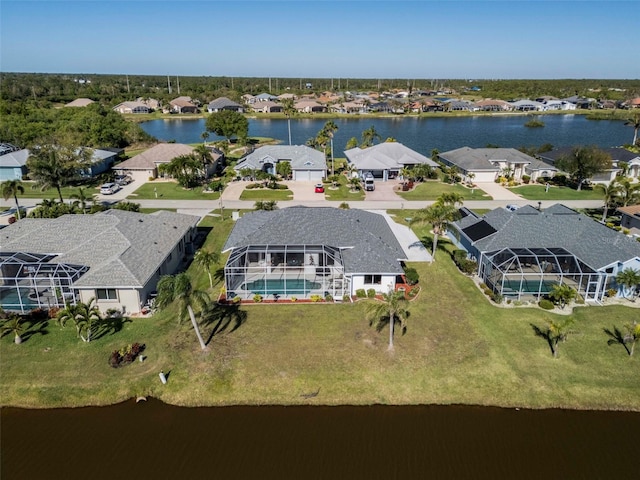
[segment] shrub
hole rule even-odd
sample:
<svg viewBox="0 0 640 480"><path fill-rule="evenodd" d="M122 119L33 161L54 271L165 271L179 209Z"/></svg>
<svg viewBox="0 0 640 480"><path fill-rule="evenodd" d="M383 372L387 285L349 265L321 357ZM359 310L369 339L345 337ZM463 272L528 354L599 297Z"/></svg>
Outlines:
<svg viewBox="0 0 640 480"><path fill-rule="evenodd" d="M245 186L245 189L251 189L262 188L262 184L256 183L252 183Z"/></svg>
<svg viewBox="0 0 640 480"><path fill-rule="evenodd" d="M232 298L232 303L235 304L239 304L241 301L241 297L237 296L236 296Z"/></svg>
<svg viewBox="0 0 640 480"><path fill-rule="evenodd" d="M292 301L290 302L295 302L297 301L297 297L293 296L292 296L290 300Z"/></svg>
<svg viewBox="0 0 640 480"><path fill-rule="evenodd" d="M612 288L608 289L607 288L606 295L609 297L615 297L617 293L617 290Z"/></svg>
<svg viewBox="0 0 640 480"><path fill-rule="evenodd" d="M253 296L253 300L255 303L259 303L262 302L263 298L262 295L258 294L256 294Z"/></svg>
<svg viewBox="0 0 640 480"><path fill-rule="evenodd" d="M343 298L343 302L350 302L351 300L351 296L347 294L345 294L344 296L343 294L342 300Z"/></svg>
<svg viewBox="0 0 640 480"><path fill-rule="evenodd" d="M356 292L356 297L360 298L364 298L366 297L366 293L364 289L357 289Z"/></svg>
<svg viewBox="0 0 640 480"><path fill-rule="evenodd" d="M531 177L528 175L523 175L522 178L523 183L528 184L530 183Z"/></svg>
<svg viewBox="0 0 640 480"><path fill-rule="evenodd" d="M461 262L458 266L462 272L468 275L470 275L474 274L477 270L478 266L477 262L473 260L465 259L465 260Z"/></svg>
<svg viewBox="0 0 640 480"><path fill-rule="evenodd" d="M116 350L112 352L109 358L109 363L111 367L116 368L120 367L133 362L139 354L140 355L146 348L145 344L141 344L136 342L128 345L119 350Z"/></svg>
<svg viewBox="0 0 640 480"><path fill-rule="evenodd" d="M501 304L503 300L503 296L500 294L496 292L491 295L492 300L497 304Z"/></svg>
<svg viewBox="0 0 640 480"><path fill-rule="evenodd" d="M310 296L310 300L315 303L320 302L322 300L322 296L315 294Z"/></svg>
<svg viewBox="0 0 640 480"><path fill-rule="evenodd" d="M325 296L325 301L328 302L333 302L333 296L329 294L328 294L326 295Z"/></svg>
<svg viewBox="0 0 640 480"><path fill-rule="evenodd" d="M538 303L539 307L545 310L550 310L554 309L554 305L552 301L547 299L541 299Z"/></svg>
<svg viewBox="0 0 640 480"><path fill-rule="evenodd" d="M371 288L369 289L367 289L366 293L367 297L371 299L371 298L375 298L376 293L375 289Z"/></svg>
<svg viewBox="0 0 640 480"><path fill-rule="evenodd" d="M207 186L208 190L216 192L217 191L222 191L224 187L224 183L220 180L210 182Z"/></svg>
<svg viewBox="0 0 640 480"><path fill-rule="evenodd" d="M342 202L339 206L338 208L343 209L350 209L350 207L348 203L346 202Z"/></svg>
<svg viewBox="0 0 640 480"><path fill-rule="evenodd" d="M407 281L409 285L414 285L418 283L419 279L419 275L416 269L411 267L407 267L406 269L405 267L405 273L406 281Z"/></svg>

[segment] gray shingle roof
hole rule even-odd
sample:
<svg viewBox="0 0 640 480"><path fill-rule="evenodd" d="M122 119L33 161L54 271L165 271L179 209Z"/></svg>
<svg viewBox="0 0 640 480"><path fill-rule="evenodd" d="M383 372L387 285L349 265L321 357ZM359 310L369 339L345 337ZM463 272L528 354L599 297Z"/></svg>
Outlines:
<svg viewBox="0 0 640 480"><path fill-rule="evenodd" d="M243 168L250 168L253 170L262 170L264 163L275 163L285 160L290 161L292 170L326 170L327 166L325 156L322 152L303 145L268 145L259 148L242 159L238 163L235 168L238 171Z"/></svg>
<svg viewBox="0 0 640 480"><path fill-rule="evenodd" d="M111 210L93 215L67 215L54 219L24 219L0 231L0 243L3 252L23 252L58 255L51 262L83 265L90 266L89 271L76 282L76 287L128 287L139 288L144 286L187 232L197 224L198 217L162 211L150 215L118 210Z"/></svg>
<svg viewBox="0 0 640 480"><path fill-rule="evenodd" d="M402 268L398 260L407 258L405 254L383 216L362 210L343 210L327 207L316 208L300 207L293 207L274 211L256 211L247 213L236 223L222 250L252 245L323 245L341 248L346 273L402 273Z"/></svg>
<svg viewBox="0 0 640 480"><path fill-rule="evenodd" d="M120 170L152 169L161 163L169 163L176 157L193 153L194 148L188 145L175 143L162 143L152 147L141 153L133 157L118 164L116 168Z"/></svg>
<svg viewBox="0 0 640 480"><path fill-rule="evenodd" d="M636 257L640 257L640 243L595 221L588 217L560 204L556 204L540 212L533 208L528 209L522 208L513 212L500 208L491 211L477 221L484 221L495 228L497 232L478 240L475 245L480 251L485 252L509 248L552 248L556 247L563 248L576 256L594 269L599 269L617 262L623 262Z"/></svg>
<svg viewBox="0 0 640 480"><path fill-rule="evenodd" d="M500 167L492 163L492 161L505 161L511 163L516 163L533 164L539 166L540 162L532 157L512 148L479 148L473 149L467 146L441 153L440 152L439 157L449 163L457 166L465 171L470 171L472 170L499 171ZM548 165L548 169L552 168Z"/></svg>
<svg viewBox="0 0 640 480"><path fill-rule="evenodd" d="M386 142L363 149L357 148L350 149L344 152L348 160L355 165L358 170L379 170L395 168L402 168L407 165L426 164L432 167L437 167L438 165L430 159L398 142Z"/></svg>
<svg viewBox="0 0 640 480"><path fill-rule="evenodd" d="M208 108L211 109L236 108L242 108L242 105L238 104L238 103L233 101L226 97L221 97L212 101L208 104Z"/></svg>
<svg viewBox="0 0 640 480"><path fill-rule="evenodd" d="M0 156L0 167L2 168L21 167L25 166L28 159L30 153L28 149L21 149L23 150L13 151Z"/></svg>

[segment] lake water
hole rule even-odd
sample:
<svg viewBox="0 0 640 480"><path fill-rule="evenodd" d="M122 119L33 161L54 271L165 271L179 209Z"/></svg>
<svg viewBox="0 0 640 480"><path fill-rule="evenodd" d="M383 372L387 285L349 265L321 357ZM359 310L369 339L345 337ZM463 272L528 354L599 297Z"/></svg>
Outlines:
<svg viewBox="0 0 640 480"><path fill-rule="evenodd" d="M632 142L633 130L621 121L601 120L587 120L584 115L554 115L540 116L546 126L539 128L530 128L523 125L533 117L524 115L501 115L503 116L447 117L430 118L422 117L368 118L364 117L333 119L338 128L334 138L334 153L341 157L349 138L355 137L360 140L363 131L373 126L383 139L391 137L418 152L430 156L432 150L437 149L442 152L465 146L475 148L484 147L490 144L504 147L539 146L548 143L556 147L576 145L597 145L601 147L621 146ZM204 119L179 119L155 120L142 123L142 128L148 133L161 140L174 140L179 143L194 143L202 141L201 136L205 129ZM276 138L288 144L287 119L249 119L249 136ZM326 119L291 119L292 144L305 144L308 139L315 137L325 124ZM217 136L211 135L207 141L219 140Z"/></svg>
<svg viewBox="0 0 640 480"><path fill-rule="evenodd" d="M3 479L109 479L130 477L156 479L379 479L562 479L633 478L636 472L640 439L640 413L549 410L524 410L461 406L345 407L252 407L184 408L169 406L155 400L137 404L132 400L121 405L72 409L30 410L7 408L0 409L2 444L1 470Z"/></svg>

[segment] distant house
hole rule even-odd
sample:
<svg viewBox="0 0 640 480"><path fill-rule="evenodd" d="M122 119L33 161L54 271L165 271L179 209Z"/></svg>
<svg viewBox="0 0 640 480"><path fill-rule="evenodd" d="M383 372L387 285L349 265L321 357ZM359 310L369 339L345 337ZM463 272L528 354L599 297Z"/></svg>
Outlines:
<svg viewBox="0 0 640 480"><path fill-rule="evenodd" d="M330 108L331 112L350 114L362 114L368 112L368 108L365 102L361 100L353 100L353 101L334 103Z"/></svg>
<svg viewBox="0 0 640 480"><path fill-rule="evenodd" d="M251 108L254 112L265 113L279 113L283 111L283 107L281 104L271 101L266 100L264 101L257 101L252 104Z"/></svg>
<svg viewBox="0 0 640 480"><path fill-rule="evenodd" d="M53 219L24 219L2 230L3 243L0 252L0 306L5 309L24 313L36 308L62 307L95 298L100 311L116 310L127 315L139 313L150 294L156 290L160 276L174 273L188 254L193 252L199 217L166 211L159 211L150 215L113 209L92 215L66 215Z"/></svg>
<svg viewBox="0 0 640 480"><path fill-rule="evenodd" d="M185 113L198 113L198 107L192 101L191 97L187 96L182 96L170 101L170 109L172 112L180 114Z"/></svg>
<svg viewBox="0 0 640 480"><path fill-rule="evenodd" d="M619 288L615 283L615 275L626 268L640 270L640 243L598 222L563 205L557 204L541 211L527 205L514 211L498 208L480 216L467 209L461 209L462 218L451 224L451 240L459 247L467 251L470 258L477 260L479 278L494 292L511 299L538 298L551 292L555 285L564 284L571 286L587 301L600 302L609 288Z"/></svg>
<svg viewBox="0 0 640 480"><path fill-rule="evenodd" d="M572 154L574 147L561 147L551 151L538 154L539 158L546 163L550 165L554 165L561 158ZM601 173L595 175L588 180L593 183L608 184L615 179L617 175L621 170L616 165L612 158L613 168L605 170Z"/></svg>
<svg viewBox="0 0 640 480"><path fill-rule="evenodd" d="M93 103L96 103L92 100L87 98L80 98L76 99L71 102L64 105L66 107L85 107Z"/></svg>
<svg viewBox="0 0 640 480"><path fill-rule="evenodd" d="M297 111L301 113L312 113L325 112L327 111L327 107L313 100L302 100L295 102L294 106Z"/></svg>
<svg viewBox="0 0 640 480"><path fill-rule="evenodd" d="M524 99L526 100L521 100L510 102L513 107L513 110L518 111L539 111L543 110L543 104L534 100Z"/></svg>
<svg viewBox="0 0 640 480"><path fill-rule="evenodd" d="M446 166L455 166L466 179L476 182L492 182L501 175L512 175L515 181L520 181L523 175L529 175L534 182L538 177L553 177L558 170L551 165L512 148L481 148L473 149L469 147L462 147L457 149L439 153L439 158Z"/></svg>
<svg viewBox="0 0 640 480"><path fill-rule="evenodd" d="M207 107L207 111L210 113L218 112L224 110L229 110L238 112L242 113L244 110L243 106L225 97L220 97L210 102Z"/></svg>
<svg viewBox="0 0 640 480"><path fill-rule="evenodd" d="M386 142L363 149L358 147L344 151L349 163L353 164L357 170L360 176L370 172L374 177L385 181L397 177L403 168L412 168L419 164L425 164L431 167L436 168L438 164L421 154L397 142Z"/></svg>
<svg viewBox="0 0 640 480"><path fill-rule="evenodd" d="M627 168L627 172L626 176L635 179L640 179L640 153L631 152L631 151L624 148L617 147L613 147L606 150L611 156L613 164L616 168L622 169L622 164L626 164Z"/></svg>
<svg viewBox="0 0 640 480"><path fill-rule="evenodd" d="M629 229L634 229L634 231L640 234L640 205L633 205L625 207L620 207L616 210L621 214L621 227Z"/></svg>
<svg viewBox="0 0 640 480"><path fill-rule="evenodd" d="M123 102L113 107L113 110L123 114L147 114L151 112L151 108L146 104L142 102L138 101L126 101L128 102Z"/></svg>
<svg viewBox="0 0 640 480"><path fill-rule="evenodd" d="M502 100L492 99L488 99L486 100L482 100L475 103L476 107L477 107L482 111L493 111L498 112L505 111L509 111L513 110L513 105L508 102Z"/></svg>
<svg viewBox="0 0 640 480"><path fill-rule="evenodd" d="M150 108L150 110L155 110L160 109L162 105L160 101L156 99L145 97L138 97L135 102L140 102Z"/></svg>
<svg viewBox="0 0 640 480"><path fill-rule="evenodd" d="M23 150L8 151L0 156L0 181L13 180L22 180L27 173L26 163L29 157L29 149L21 149Z"/></svg>
<svg viewBox="0 0 640 480"><path fill-rule="evenodd" d="M158 177L158 165L170 163L175 158L184 155L191 155L195 149L189 145L173 143L161 143L137 155L114 166L113 170L120 175L128 175L140 182L144 182Z"/></svg>
<svg viewBox="0 0 640 480"><path fill-rule="evenodd" d="M274 95L267 93L262 93L253 97L253 102L268 101L274 101L274 102L278 101L278 97Z"/></svg>
<svg viewBox="0 0 640 480"><path fill-rule="evenodd" d="M91 151L90 166L82 171L81 175L85 177L94 177L109 170L112 167L119 155L118 150L88 149Z"/></svg>
<svg viewBox="0 0 640 480"><path fill-rule="evenodd" d="M291 146L283 145L268 145L259 148L240 160L235 167L236 173L245 168L257 171L263 171L272 174L276 174L276 165L280 162L289 162L291 166L293 180L302 181L320 181L325 178L327 169L325 155L321 152L307 146L295 145Z"/></svg>

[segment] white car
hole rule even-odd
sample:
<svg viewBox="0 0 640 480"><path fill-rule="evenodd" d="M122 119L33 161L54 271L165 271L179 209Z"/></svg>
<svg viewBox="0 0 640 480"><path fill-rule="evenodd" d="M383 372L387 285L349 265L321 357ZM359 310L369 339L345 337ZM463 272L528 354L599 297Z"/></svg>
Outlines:
<svg viewBox="0 0 640 480"><path fill-rule="evenodd" d="M100 193L104 195L110 195L115 193L120 190L121 186L116 183L104 183L100 188Z"/></svg>
<svg viewBox="0 0 640 480"><path fill-rule="evenodd" d="M516 211L519 207L518 205L512 204L507 204L505 208L510 211Z"/></svg>

